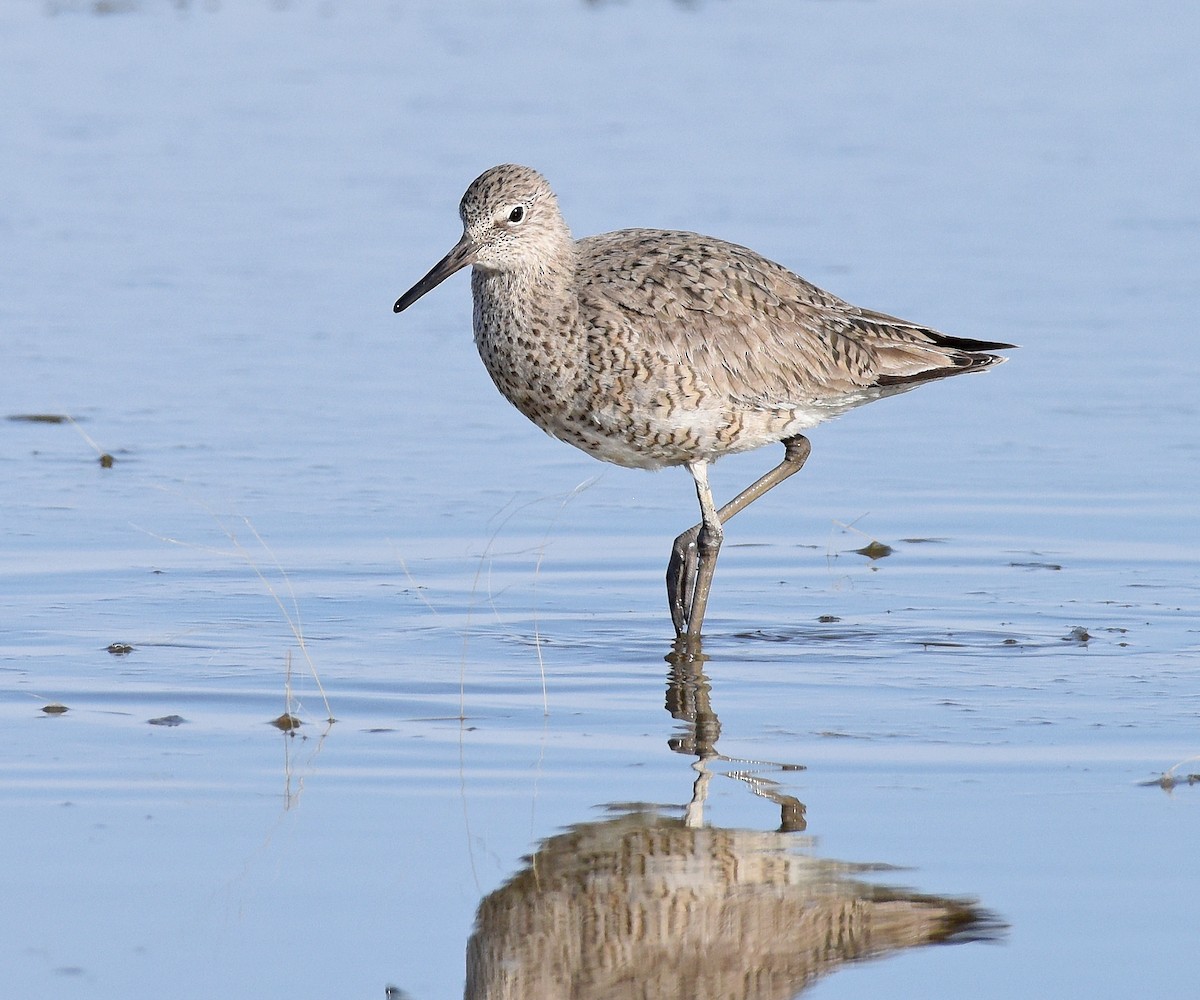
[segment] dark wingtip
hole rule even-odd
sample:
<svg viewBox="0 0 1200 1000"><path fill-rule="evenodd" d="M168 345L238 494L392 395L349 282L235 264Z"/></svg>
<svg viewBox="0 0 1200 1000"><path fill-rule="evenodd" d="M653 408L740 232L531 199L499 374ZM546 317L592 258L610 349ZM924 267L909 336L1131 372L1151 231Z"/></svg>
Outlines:
<svg viewBox="0 0 1200 1000"><path fill-rule="evenodd" d="M1009 359L1003 355L988 353L993 350L1015 349L1015 345L996 342L979 341L937 334L930 337L938 346L952 348L958 356L950 358L950 364L910 374L898 375L881 375L875 383L880 386L911 386L921 383L979 371L1004 363Z"/></svg>
<svg viewBox="0 0 1200 1000"><path fill-rule="evenodd" d="M938 346L945 346L971 353L1000 350L1018 349L1019 345L1000 342L983 341L951 336L939 333L931 337Z"/></svg>
<svg viewBox="0 0 1200 1000"><path fill-rule="evenodd" d="M393 309L394 313L400 313L403 309L402 299L398 299L395 303Z"/></svg>

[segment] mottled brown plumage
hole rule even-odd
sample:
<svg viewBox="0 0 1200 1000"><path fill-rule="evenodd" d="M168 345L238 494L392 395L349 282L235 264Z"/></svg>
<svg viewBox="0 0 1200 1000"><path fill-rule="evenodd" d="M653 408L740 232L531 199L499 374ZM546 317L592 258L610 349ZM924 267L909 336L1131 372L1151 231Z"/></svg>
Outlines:
<svg viewBox="0 0 1200 1000"><path fill-rule="evenodd" d="M641 469L685 464L695 479L703 521L676 540L667 578L676 633L698 640L723 522L801 467L809 449L802 431L852 408L928 381L989 367L1005 359L989 352L1012 345L957 339L906 321L853 306L745 247L688 232L628 229L574 241L546 179L528 167L502 164L473 181L459 205L465 233L457 246L394 306L398 313L457 269L473 264L474 332L479 353L496 386L518 409L544 430L604 461ZM774 442L786 444L785 461L718 511L707 485L707 464L722 456Z"/></svg>

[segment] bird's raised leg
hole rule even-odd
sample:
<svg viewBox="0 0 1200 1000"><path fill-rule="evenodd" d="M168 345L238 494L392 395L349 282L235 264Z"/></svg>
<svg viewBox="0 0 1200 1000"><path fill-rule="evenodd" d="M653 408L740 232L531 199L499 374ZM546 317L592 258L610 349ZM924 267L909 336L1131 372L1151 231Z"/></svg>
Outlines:
<svg viewBox="0 0 1200 1000"><path fill-rule="evenodd" d="M699 637L723 530L723 523L774 487L800 470L811 452L811 445L803 434L784 439L785 455L781 463L758 479L718 510L705 511L705 494L711 509L712 499L707 480L707 462L693 463L688 466L696 482L703 520L678 536L673 546L666 577L669 605L677 636ZM710 521L716 525L715 532L710 529L708 541L702 545L701 538ZM706 557L705 548L711 551ZM715 533L716 543L711 543Z"/></svg>

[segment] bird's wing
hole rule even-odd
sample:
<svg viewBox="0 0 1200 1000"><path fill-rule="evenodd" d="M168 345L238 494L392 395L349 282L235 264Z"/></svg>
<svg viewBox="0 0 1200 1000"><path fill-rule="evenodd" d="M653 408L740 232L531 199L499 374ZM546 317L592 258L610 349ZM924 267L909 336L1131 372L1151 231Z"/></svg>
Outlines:
<svg viewBox="0 0 1200 1000"><path fill-rule="evenodd" d="M619 328L645 350L674 364L685 363L714 388L748 405L770 407L836 405L842 398L867 399L923 381L991 365L1004 359L983 351L1008 346L953 338L901 319L855 307L745 247L691 233L633 229L588 238L579 242L579 289L585 320L598 329Z"/></svg>

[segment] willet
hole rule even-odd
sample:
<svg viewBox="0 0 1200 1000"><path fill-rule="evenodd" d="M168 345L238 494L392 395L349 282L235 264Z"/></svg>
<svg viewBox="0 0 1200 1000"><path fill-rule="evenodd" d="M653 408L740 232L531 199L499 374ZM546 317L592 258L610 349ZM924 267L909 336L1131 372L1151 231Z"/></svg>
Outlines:
<svg viewBox="0 0 1200 1000"><path fill-rule="evenodd" d="M989 352L1014 345L955 338L904 320L853 306L745 247L689 232L629 229L573 240L547 180L530 168L509 164L491 168L471 183L459 204L464 233L454 248L394 304L399 313L457 270L472 264L474 340L485 366L502 394L542 430L602 460L635 469L685 465L694 479L702 520L675 539L667 571L668 602L677 636L698 641L726 521L800 469L811 451L803 431L857 406L948 376L981 370L1006 360ZM707 467L719 457L777 442L785 446L783 461L718 509L709 487Z"/></svg>

